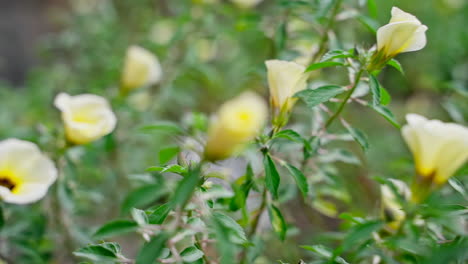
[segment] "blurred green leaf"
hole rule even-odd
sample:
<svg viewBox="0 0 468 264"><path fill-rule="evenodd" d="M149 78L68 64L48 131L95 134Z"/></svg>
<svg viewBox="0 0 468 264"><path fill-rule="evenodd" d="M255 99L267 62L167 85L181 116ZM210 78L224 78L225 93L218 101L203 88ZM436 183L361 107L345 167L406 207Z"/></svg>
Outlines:
<svg viewBox="0 0 468 264"><path fill-rule="evenodd" d="M89 259L93 261L118 261L118 254L120 254L120 246L116 243L105 242L105 243L94 245L90 245L82 248L72 253L76 256L85 258Z"/></svg>
<svg viewBox="0 0 468 264"><path fill-rule="evenodd" d="M378 231L383 226L383 222L381 221L369 221L364 223L358 224L347 234L342 244L342 250L347 251L354 247L358 246L366 240L370 239L372 235L372 233Z"/></svg>
<svg viewBox="0 0 468 264"><path fill-rule="evenodd" d="M159 163L161 164L165 164L175 157L180 151L180 147L178 146L170 146L172 147L167 147L160 150L159 153Z"/></svg>
<svg viewBox="0 0 468 264"><path fill-rule="evenodd" d="M115 236L124 234L132 232L137 230L138 229L138 225L139 224L134 221L128 220L116 220L109 222L104 225L97 230L93 235L94 238L99 239Z"/></svg>
<svg viewBox="0 0 468 264"><path fill-rule="evenodd" d="M310 65L306 68L305 72L307 72L323 68L338 66L344 66L345 64L341 62L329 61L324 61L316 63Z"/></svg>
<svg viewBox="0 0 468 264"><path fill-rule="evenodd" d="M372 93L372 99L373 97L372 104L375 106L381 105L381 87L379 82L375 76L371 74L369 74L369 83L370 89Z"/></svg>
<svg viewBox="0 0 468 264"><path fill-rule="evenodd" d="M335 259L333 260L332 259L334 255L330 249L322 245L313 245L309 246L305 245L307 246L299 246L302 248L315 253L318 256L324 259L328 260L332 260L334 262L332 263L343 264L350 264L347 262L342 258L340 257L335 257Z"/></svg>
<svg viewBox="0 0 468 264"><path fill-rule="evenodd" d="M170 164L172 165L162 166L164 167L158 166L153 166L146 169L147 173L148 172L156 171L161 173L168 172L180 174L183 174L187 172L187 169L177 164Z"/></svg>
<svg viewBox="0 0 468 264"><path fill-rule="evenodd" d="M265 176L266 186L271 194L272 194L273 199L277 199L278 197L278 190L280 181L280 177L275 165L271 158L270 154L265 154L264 157L263 161L265 172Z"/></svg>
<svg viewBox="0 0 468 264"><path fill-rule="evenodd" d="M367 137L363 132L357 129L350 126L344 126L346 127L348 131L352 136L359 144L363 150L363 151L367 151L369 147L369 145Z"/></svg>
<svg viewBox="0 0 468 264"><path fill-rule="evenodd" d="M0 203L0 230L2 229L5 223L4 215L3 211L3 207Z"/></svg>
<svg viewBox="0 0 468 264"><path fill-rule="evenodd" d="M214 211L213 216L224 228L228 230L228 237L230 242L238 244L243 244L247 242L247 238L243 229L236 221L227 215L220 212L215 212Z"/></svg>
<svg viewBox="0 0 468 264"><path fill-rule="evenodd" d="M155 235L155 236L141 248L136 258L136 260L135 264L145 264L154 263L155 260L160 256L163 251L164 247L165 249L165 244L169 237L169 235L164 232Z"/></svg>
<svg viewBox="0 0 468 264"><path fill-rule="evenodd" d="M308 187L307 179L301 171L292 165L286 163L285 166L293 177L302 194L306 197L309 190L309 185Z"/></svg>
<svg viewBox="0 0 468 264"><path fill-rule="evenodd" d="M131 211L132 218L133 218L138 225L143 225L148 224L148 218L145 212L142 210L136 208L132 208Z"/></svg>
<svg viewBox="0 0 468 264"><path fill-rule="evenodd" d="M188 175L181 180L178 185L175 191L171 201L176 205L185 205L185 204L192 195L200 181L201 181L200 172L200 167L196 167L189 170Z"/></svg>
<svg viewBox="0 0 468 264"><path fill-rule="evenodd" d="M369 14L372 18L376 18L377 16L377 7L376 0L367 0L367 5Z"/></svg>
<svg viewBox="0 0 468 264"><path fill-rule="evenodd" d="M402 66L399 61L396 60L396 59L392 59L388 61L387 64L388 65L394 68L400 72L400 73L404 75L404 71Z"/></svg>
<svg viewBox="0 0 468 264"><path fill-rule="evenodd" d="M177 134L182 134L184 133L184 129L182 128L177 124L173 122L167 121L160 121L158 122L150 125L146 125L139 128L139 131L146 133L162 132L166 133Z"/></svg>
<svg viewBox="0 0 468 264"><path fill-rule="evenodd" d="M298 97L302 99L310 109L322 103L326 102L337 95L342 93L346 90L343 87L334 85L329 85L325 86L322 86L318 88L314 89L307 89L299 92L294 95L294 97Z"/></svg>
<svg viewBox="0 0 468 264"><path fill-rule="evenodd" d="M369 104L368 106L377 112L382 116L394 126L399 129L401 128L401 127L397 121L396 122L395 117L393 114L387 107L380 105L373 105Z"/></svg>
<svg viewBox="0 0 468 264"><path fill-rule="evenodd" d="M359 15L358 17L357 15L357 20L365 26L371 33L376 34L377 30L379 27L379 23L375 20L367 16L363 15Z"/></svg>
<svg viewBox="0 0 468 264"><path fill-rule="evenodd" d="M122 203L121 208L122 212L125 213L129 212L131 208L135 207L138 208L144 208L144 207L160 198L166 194L167 194L167 190L163 184L149 184L144 186L143 186L131 191L125 198Z"/></svg>
<svg viewBox="0 0 468 264"><path fill-rule="evenodd" d="M303 141L303 140L300 134L299 134L293 130L289 129L285 129L287 130L283 130L275 134L273 138L284 138L295 142L302 143Z"/></svg>
<svg viewBox="0 0 468 264"><path fill-rule="evenodd" d="M280 211L277 207L273 205L268 205L268 210L272 227L275 232L280 238L281 240L285 240L287 230L287 226L283 216Z"/></svg>
<svg viewBox="0 0 468 264"><path fill-rule="evenodd" d="M159 225L163 223L172 209L172 205L170 203L166 203L156 208L155 210L147 212L148 216L148 220L150 224L155 224Z"/></svg>
<svg viewBox="0 0 468 264"><path fill-rule="evenodd" d="M198 260L202 258L204 255L203 251L200 250L194 246L192 246L184 249L180 254L184 262L193 262Z"/></svg>
<svg viewBox="0 0 468 264"><path fill-rule="evenodd" d="M350 52L341 50L333 50L326 53L326 54L322 56L321 61L322 62L324 62L339 58L347 58L355 56Z"/></svg>

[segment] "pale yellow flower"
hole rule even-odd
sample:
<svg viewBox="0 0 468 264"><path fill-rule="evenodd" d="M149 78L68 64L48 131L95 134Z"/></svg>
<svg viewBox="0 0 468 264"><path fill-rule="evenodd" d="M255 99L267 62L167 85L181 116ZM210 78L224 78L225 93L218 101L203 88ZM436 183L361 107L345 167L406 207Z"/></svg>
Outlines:
<svg viewBox="0 0 468 264"><path fill-rule="evenodd" d="M77 144L85 144L97 140L113 131L116 125L117 120L107 100L103 97L91 94L84 94L73 96L71 96L65 93L59 93L55 99L54 104L61 112L61 116L64 123L67 140L72 143Z"/></svg>
<svg viewBox="0 0 468 264"><path fill-rule="evenodd" d="M264 0L231 0L231 2L232 2L238 6L242 8L252 8L257 5Z"/></svg>
<svg viewBox="0 0 468 264"><path fill-rule="evenodd" d="M161 66L158 59L155 55L143 48L136 45L128 47L127 51L123 69L121 84L121 89L125 92L145 86L153 85L157 83L161 80L162 76L162 71Z"/></svg>
<svg viewBox="0 0 468 264"><path fill-rule="evenodd" d="M439 185L445 183L468 159L468 128L462 126L454 123L444 123L438 120L429 120L422 116L414 114L408 114L406 117L408 124L402 128L402 134L405 140L414 156L416 168L418 175Z"/></svg>
<svg viewBox="0 0 468 264"><path fill-rule="evenodd" d="M387 185L381 185L381 194L383 214L384 218L389 221L388 226L392 229L397 229L400 225L402 221L406 218L406 215L402 208L400 202L391 188ZM390 179L399 195L401 195L403 199L409 200L411 195L411 191L405 183L399 180Z"/></svg>
<svg viewBox="0 0 468 264"><path fill-rule="evenodd" d="M392 17L389 23L379 28L377 32L377 48L379 52L382 52L384 57L391 58L400 53L420 50L426 46L426 35L425 33L428 28L419 21L416 17L411 14L407 13L396 7L392 7Z"/></svg>
<svg viewBox="0 0 468 264"><path fill-rule="evenodd" d="M305 73L305 66L293 62L278 60L269 60L265 62L267 68L267 72L270 95L272 106L280 111L289 112L292 108L297 100L297 98L291 98L294 94L306 88L308 76L308 73Z"/></svg>
<svg viewBox="0 0 468 264"><path fill-rule="evenodd" d="M220 160L225 159L233 155L240 150L247 143L253 139L260 133L266 121L268 109L266 104L262 98L254 93L250 92L245 92L239 96L223 104L218 111L215 117L212 119L209 127L207 143L205 149L205 158L209 160Z"/></svg>
<svg viewBox="0 0 468 264"><path fill-rule="evenodd" d="M53 184L57 177L57 170L52 161L42 153L35 144L30 142L16 139L7 139L0 142L0 200L10 203L21 204L33 203L39 200L45 196L49 187Z"/></svg>

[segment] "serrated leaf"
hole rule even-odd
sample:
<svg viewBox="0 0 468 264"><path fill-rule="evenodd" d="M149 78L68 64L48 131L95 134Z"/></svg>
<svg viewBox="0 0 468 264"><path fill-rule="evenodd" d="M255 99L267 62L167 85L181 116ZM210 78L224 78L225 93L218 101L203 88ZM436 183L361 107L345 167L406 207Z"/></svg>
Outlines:
<svg viewBox="0 0 468 264"><path fill-rule="evenodd" d="M282 240L284 240L286 235L287 230L287 226L283 216L278 208L273 205L268 206L268 210L272 227L275 232L280 238Z"/></svg>
<svg viewBox="0 0 468 264"><path fill-rule="evenodd" d="M326 102L337 95L342 93L346 90L343 87L334 85L326 85L328 86L324 86L314 89L309 89L303 90L295 94L294 97L296 97L300 98L305 102L308 107L312 109L314 107L322 103Z"/></svg>
<svg viewBox="0 0 468 264"><path fill-rule="evenodd" d="M372 104L375 105L381 105L381 87L379 82L375 76L371 74L369 74L369 84L372 95Z"/></svg>
<svg viewBox="0 0 468 264"><path fill-rule="evenodd" d="M178 146L170 146L172 147L167 147L160 150L159 153L159 163L161 164L165 164L175 157L180 151L180 147Z"/></svg>
<svg viewBox="0 0 468 264"><path fill-rule="evenodd" d="M148 216L148 220L150 224L155 224L159 225L163 223L172 209L172 205L170 203L166 203L156 208L155 210L147 212Z"/></svg>
<svg viewBox="0 0 468 264"><path fill-rule="evenodd" d="M331 67L336 66L344 66L344 63L340 62L330 61L322 61L324 62L320 62L309 65L306 69L305 72L307 72L323 68Z"/></svg>
<svg viewBox="0 0 468 264"><path fill-rule="evenodd" d="M368 106L370 107L377 112L382 116L389 122L394 126L399 129L401 128L400 124L395 120L395 116L393 114L387 107L380 105L373 105L369 104Z"/></svg>
<svg viewBox="0 0 468 264"><path fill-rule="evenodd" d="M150 184L138 188L132 191L127 195L122 203L122 212L125 213L129 212L131 208L135 207L138 208L142 208L155 201L167 193L167 189L161 184Z"/></svg>
<svg viewBox="0 0 468 264"><path fill-rule="evenodd" d="M109 222L104 225L97 230L94 234L93 237L97 239L101 239L105 238L124 234L132 232L137 230L138 229L138 225L139 224L134 221L128 220L116 220Z"/></svg>
<svg viewBox="0 0 468 264"><path fill-rule="evenodd" d="M277 199L278 197L278 190L280 181L280 177L275 165L271 158L269 154L265 154L263 161L264 165L266 186L271 194L272 194L273 199Z"/></svg>
<svg viewBox="0 0 468 264"><path fill-rule="evenodd" d="M359 143L359 144L363 150L363 151L367 151L369 147L369 145L367 137L363 132L357 129L350 126L346 126L346 127L348 131L352 136L355 140L355 141Z"/></svg>
<svg viewBox="0 0 468 264"><path fill-rule="evenodd" d="M194 246L190 246L192 247L185 248L180 254L184 262L193 262L198 260L202 258L204 255L203 251L200 250Z"/></svg>
<svg viewBox="0 0 468 264"><path fill-rule="evenodd" d="M153 124L147 125L145 125L139 128L139 131L146 133L151 133L158 132L176 134L180 134L184 133L184 129L183 129L177 124L173 122L167 121L160 121Z"/></svg>
<svg viewBox="0 0 468 264"><path fill-rule="evenodd" d="M148 242L142 247L137 256L136 260L136 264L145 264L154 263L154 262L161 254L162 253L164 248L165 248L165 244L169 237L166 233L162 232L155 236Z"/></svg>
<svg viewBox="0 0 468 264"><path fill-rule="evenodd" d="M400 73L404 75L404 71L401 64L395 59L392 59L388 61L387 64L388 65L394 68L400 72Z"/></svg>
<svg viewBox="0 0 468 264"><path fill-rule="evenodd" d="M161 173L168 172L180 174L183 174L187 172L187 169L177 164L170 164L172 165L162 166L153 166L146 169L147 172L151 172L156 171Z"/></svg>
<svg viewBox="0 0 468 264"><path fill-rule="evenodd" d="M305 176L301 171L292 165L286 163L285 166L293 177L297 185L301 191L301 193L306 197L309 190L309 188L306 177Z"/></svg>
<svg viewBox="0 0 468 264"><path fill-rule="evenodd" d="M303 139L300 134L299 134L293 130L289 129L285 130L283 130L279 132L274 135L274 138L284 138L295 142L302 143L303 141Z"/></svg>

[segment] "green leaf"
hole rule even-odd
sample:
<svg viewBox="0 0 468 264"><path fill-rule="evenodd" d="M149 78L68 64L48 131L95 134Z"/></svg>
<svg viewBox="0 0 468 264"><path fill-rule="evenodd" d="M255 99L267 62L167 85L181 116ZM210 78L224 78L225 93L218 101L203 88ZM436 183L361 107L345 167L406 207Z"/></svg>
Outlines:
<svg viewBox="0 0 468 264"><path fill-rule="evenodd" d="M280 24L276 32L275 39L277 50L281 51L282 50L283 50L286 44L287 34L287 26L286 22L284 22Z"/></svg>
<svg viewBox="0 0 468 264"><path fill-rule="evenodd" d="M386 89L382 86L380 86L381 94L381 104L384 105L388 105L391 101L391 96Z"/></svg>
<svg viewBox="0 0 468 264"><path fill-rule="evenodd" d="M133 218L138 225L143 225L148 224L148 218L146 213L142 210L136 208L132 208L131 211L132 218Z"/></svg>
<svg viewBox="0 0 468 264"><path fill-rule="evenodd" d="M264 165L265 173L266 186L273 197L273 199L277 199L278 197L278 190L280 181L280 177L275 165L271 158L269 154L265 154L263 161Z"/></svg>
<svg viewBox="0 0 468 264"><path fill-rule="evenodd" d="M333 149L327 153L323 154L318 157L319 161L326 163L335 162L339 161L345 163L358 165L360 164L360 160L352 153L347 150L343 149Z"/></svg>
<svg viewBox="0 0 468 264"><path fill-rule="evenodd" d="M138 188L132 191L127 195L122 203L122 213L126 213L130 211L130 209L135 207L138 208L142 208L155 201L167 193L167 189L161 184L150 184Z"/></svg>
<svg viewBox="0 0 468 264"><path fill-rule="evenodd" d="M136 260L136 264L145 264L154 263L154 262L161 254L162 253L164 248L165 248L165 244L169 237L166 233L162 232L155 236L148 242L142 247L137 256Z"/></svg>
<svg viewBox="0 0 468 264"><path fill-rule="evenodd" d="M172 209L172 206L169 202L158 207L153 211L151 212L150 210L148 213L148 220L150 224L155 224L159 225L163 223Z"/></svg>
<svg viewBox="0 0 468 264"><path fill-rule="evenodd" d="M253 177L254 174L251 166L250 163L247 166L245 175L238 180L243 180L243 182L237 184L241 184L239 188L235 183L232 186L235 193L233 198L231 199L230 208L232 211L236 211L240 208L245 208L247 198L252 187L254 186Z"/></svg>
<svg viewBox="0 0 468 264"><path fill-rule="evenodd" d="M282 216L281 212L278 208L273 205L271 205L267 208L270 210L268 210L272 227L275 232L280 238L280 239L284 241L286 234L287 230L287 226L283 216Z"/></svg>
<svg viewBox="0 0 468 264"><path fill-rule="evenodd" d="M4 215L3 211L3 207L0 203L0 230L1 230L5 223Z"/></svg>
<svg viewBox="0 0 468 264"><path fill-rule="evenodd" d="M320 62L309 65L306 69L305 72L307 72L323 68L337 66L344 66L344 63L340 62L330 61L322 61L324 62Z"/></svg>
<svg viewBox="0 0 468 264"><path fill-rule="evenodd" d="M284 138L295 142L302 143L303 141L303 139L300 134L299 134L293 130L289 129L285 130L283 130L279 132L274 135L274 138Z"/></svg>
<svg viewBox="0 0 468 264"><path fill-rule="evenodd" d="M377 79L374 75L370 74L369 75L369 84L373 99L372 103L374 106L381 105L381 87L378 80Z"/></svg>
<svg viewBox="0 0 468 264"><path fill-rule="evenodd" d="M361 131L357 129L350 126L346 126L346 127L348 131L352 136L359 144L363 150L364 151L368 150L369 146L368 140L366 135Z"/></svg>
<svg viewBox="0 0 468 264"><path fill-rule="evenodd" d="M359 245L363 242L371 238L373 232L377 231L378 230L383 226L383 222L381 221L369 221L364 223L356 225L346 236L342 244L342 248L345 252L353 247Z"/></svg>
<svg viewBox="0 0 468 264"><path fill-rule="evenodd" d="M400 72L400 73L404 75L404 71L401 64L396 59L392 59L388 61L387 64L388 65L394 68Z"/></svg>
<svg viewBox="0 0 468 264"><path fill-rule="evenodd" d="M184 129L183 129L177 124L173 122L167 121L160 121L158 122L150 125L146 125L139 128L139 132L140 131L144 133L151 133L158 132L174 134L182 134L184 133Z"/></svg>
<svg viewBox="0 0 468 264"><path fill-rule="evenodd" d="M322 56L321 61L322 62L329 61L334 59L343 58L347 58L355 56L351 53L346 51L340 50L333 50L326 53L326 54Z"/></svg>
<svg viewBox="0 0 468 264"><path fill-rule="evenodd" d="M286 163L285 166L293 177L297 185L301 191L304 196L307 196L307 194L309 190L309 188L306 177L305 176L301 171L292 165Z"/></svg>
<svg viewBox="0 0 468 264"><path fill-rule="evenodd" d="M217 222L221 224L225 229L229 230L228 233L229 233L228 237L230 242L237 244L243 244L247 242L247 238L243 229L235 220L228 216L222 213L218 212L214 212L213 215Z"/></svg>
<svg viewBox="0 0 468 264"><path fill-rule="evenodd" d="M204 255L203 251L200 250L194 246L190 246L192 247L185 248L180 254L184 262L193 262L198 260L202 258Z"/></svg>
<svg viewBox="0 0 468 264"><path fill-rule="evenodd" d="M109 222L104 225L97 230L94 234L93 237L97 239L101 239L105 238L124 234L132 232L137 230L138 229L138 225L139 224L134 221L128 220L116 220Z"/></svg>
<svg viewBox="0 0 468 264"><path fill-rule="evenodd" d="M195 190L195 189L200 182L201 178L200 177L200 167L196 167L198 168L194 168L189 171L187 176L182 179L179 183L175 191L172 201L175 205L185 205L185 204L192 195Z"/></svg>
<svg viewBox="0 0 468 264"><path fill-rule="evenodd" d="M180 147L178 146L170 146L172 147L167 147L160 150L159 153L159 163L161 164L165 164L175 157L180 151Z"/></svg>
<svg viewBox="0 0 468 264"><path fill-rule="evenodd" d="M220 256L220 263L227 264L235 264L236 248L231 241L231 230L225 227L223 220L216 216L216 212L212 217L212 221L216 243L215 243Z"/></svg>
<svg viewBox="0 0 468 264"><path fill-rule="evenodd" d="M399 129L400 129L401 126L400 125L395 119L394 115L393 114L389 109L384 106L380 105L367 105L371 108L377 112L382 116L394 126Z"/></svg>
<svg viewBox="0 0 468 264"><path fill-rule="evenodd" d="M376 0L367 0L367 4L369 15L373 18L377 18L377 7Z"/></svg>
<svg viewBox="0 0 468 264"><path fill-rule="evenodd" d="M333 258L333 254L330 249L324 246L320 245L314 245L310 246L299 246L302 248L315 253L320 257L327 260L331 260ZM350 264L343 259L344 258L339 257L335 257L334 262L338 264Z"/></svg>
<svg viewBox="0 0 468 264"><path fill-rule="evenodd" d="M326 85L328 86L324 86L314 89L309 89L303 90L295 94L294 97L298 97L302 99L306 104L311 109L316 106L327 101L332 98L339 94L343 93L345 90L343 87L334 85Z"/></svg>
<svg viewBox="0 0 468 264"><path fill-rule="evenodd" d="M379 29L379 24L376 20L364 15L359 15L358 17L357 15L357 20L365 26L371 33L376 34L378 27Z"/></svg>
<svg viewBox="0 0 468 264"><path fill-rule="evenodd" d="M187 169L177 164L170 164L172 165L162 166L164 167L158 166L153 166L146 169L147 172L151 172L156 171L161 173L168 172L180 174L183 174L187 172Z"/></svg>
<svg viewBox="0 0 468 264"><path fill-rule="evenodd" d="M81 248L73 253L75 256L85 258L94 261L118 261L118 254L120 254L120 248L119 244L106 242L106 243L95 245L91 245Z"/></svg>

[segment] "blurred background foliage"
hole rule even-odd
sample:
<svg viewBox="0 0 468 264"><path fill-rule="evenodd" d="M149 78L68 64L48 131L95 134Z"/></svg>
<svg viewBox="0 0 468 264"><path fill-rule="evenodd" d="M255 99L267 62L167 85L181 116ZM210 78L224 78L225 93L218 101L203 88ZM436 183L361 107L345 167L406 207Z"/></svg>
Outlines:
<svg viewBox="0 0 468 264"><path fill-rule="evenodd" d="M64 133L57 129L60 119L51 102L58 91L72 94L95 93L110 98L119 118L118 130L98 143L74 148L70 155L71 163L65 170L72 180L59 186L65 207L73 216L68 224L82 245L90 241L88 234L105 221L128 212L129 207L151 203L163 195L162 186L169 183L160 175L144 173L144 169L159 162L159 150L172 146L164 135L141 133L138 127L159 120L168 120L204 123L202 115L189 115L190 110L209 115L224 101L246 90L253 90L268 98L264 61L273 58L293 60L307 64L319 48L323 30L330 19L333 0L265 0L253 9L241 8L226 0L75 0L70 1L46 1L33 7L42 10L43 17L37 17L37 23L48 24L32 46L27 38L22 38L23 45L2 37L1 41L0 86L0 138L16 137L37 142L46 150L53 151L55 135ZM389 21L391 6L397 6L416 15L429 29L427 33L428 45L421 51L411 54L403 54L398 57L405 71L404 75L389 67L380 77L382 85L393 95L390 107L402 124L405 113L414 112L433 118L468 124L468 2L464 0L376 0L374 7L363 0L346 0L336 17L326 50L353 48L356 44L369 48L376 42L373 30ZM289 239L286 250L281 242L273 238L266 240L272 259L297 260L305 253L296 244L311 244L326 238L314 236L317 232L338 230L340 222L335 215L345 211L361 214L377 213L378 187L370 177L411 177L413 170L410 154L404 145L399 132L378 115L358 105L354 105L346 112L345 119L368 134L371 148L364 154L353 141L344 141L342 145L352 149L364 166L343 164L338 171L330 170L331 179L348 191L338 198L330 192L317 207L321 214L311 223L291 204L291 209L285 215L303 230L296 239ZM1 231L0 252L7 249L1 242L2 237L12 241L25 263L40 263L50 258L53 238L44 235L47 227L43 213L35 206L30 207L11 206L11 223ZM136 43L158 55L165 76L159 85L134 92L129 98L121 99L118 94L121 71L126 48ZM326 82L347 84L346 72L334 68L314 73L311 85ZM21 35L27 29L15 20L9 24L5 21L8 17L1 15L2 27ZM310 112L299 103L293 120L311 120ZM147 188L148 195L144 200L132 201L132 191ZM10 67L29 69L27 75L19 80ZM123 249L130 252L136 248L132 243L123 241ZM4 1L0 1L4 14L14 9ZM459 176L468 174L466 167ZM17 66L19 57L25 62ZM23 9L16 9L23 17ZM466 184L467 177L459 177ZM455 201L460 197L452 193Z"/></svg>

